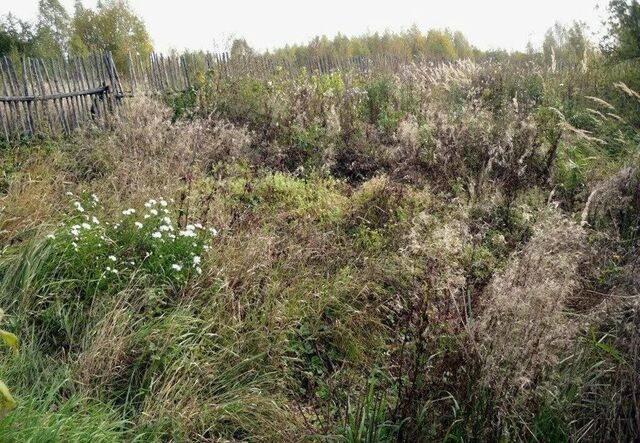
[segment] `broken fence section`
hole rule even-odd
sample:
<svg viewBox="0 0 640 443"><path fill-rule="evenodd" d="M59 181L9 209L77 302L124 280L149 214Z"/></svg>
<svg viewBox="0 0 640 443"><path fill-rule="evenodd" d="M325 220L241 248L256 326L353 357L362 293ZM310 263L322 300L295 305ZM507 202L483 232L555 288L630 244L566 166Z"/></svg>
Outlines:
<svg viewBox="0 0 640 443"><path fill-rule="evenodd" d="M110 52L92 54L86 57L71 57L64 59L41 59L25 57L15 60L5 56L0 58L0 136L8 141L27 136L45 135L47 136L66 135L88 122L103 125L107 123L123 94L116 68Z"/></svg>

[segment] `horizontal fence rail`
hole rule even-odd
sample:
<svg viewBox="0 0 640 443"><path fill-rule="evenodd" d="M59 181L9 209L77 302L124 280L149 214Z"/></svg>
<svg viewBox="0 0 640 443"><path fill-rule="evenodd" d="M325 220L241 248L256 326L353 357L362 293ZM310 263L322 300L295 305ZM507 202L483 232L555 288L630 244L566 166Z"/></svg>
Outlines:
<svg viewBox="0 0 640 443"><path fill-rule="evenodd" d="M0 129L4 137L8 141L26 136L68 134L90 121L101 126L108 122L123 94L116 68L110 52L92 54L86 57L69 58L58 60L48 60L23 57L16 61L4 55L0 60Z"/></svg>

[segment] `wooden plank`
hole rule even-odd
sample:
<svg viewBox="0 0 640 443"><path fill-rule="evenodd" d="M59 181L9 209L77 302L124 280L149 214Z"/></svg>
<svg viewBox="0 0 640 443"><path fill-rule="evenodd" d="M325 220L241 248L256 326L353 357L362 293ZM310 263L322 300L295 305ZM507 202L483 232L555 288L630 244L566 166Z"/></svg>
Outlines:
<svg viewBox="0 0 640 443"><path fill-rule="evenodd" d="M82 91L83 87L82 80L82 74L77 56L73 59L69 59L69 64L73 71L72 80L75 91ZM76 96L75 100L78 113L78 118L79 122L84 121L89 114L89 109L87 105L87 96Z"/></svg>
<svg viewBox="0 0 640 443"><path fill-rule="evenodd" d="M9 103L2 103L2 115L0 115L0 119L2 122L3 131L5 136L5 139L7 143L10 141L10 137L11 117L12 113ZM2 71L2 66L0 66L0 75L4 80L4 74ZM7 93L6 92L3 87L3 93Z"/></svg>
<svg viewBox="0 0 640 443"><path fill-rule="evenodd" d="M184 75L186 82L187 89L191 88L191 84L189 76L189 71L186 58L184 54L181 58L182 60L182 67L184 74Z"/></svg>
<svg viewBox="0 0 640 443"><path fill-rule="evenodd" d="M6 69L7 79L7 92L11 94L15 95L19 93L17 82L15 79L15 71L12 64L11 60L7 57L3 56L4 65ZM16 112L17 116L20 120L22 124L23 132L25 134L30 132L27 120L26 109L26 103L14 103L14 108Z"/></svg>
<svg viewBox="0 0 640 443"><path fill-rule="evenodd" d="M109 66L109 69L111 69L115 84L114 85L114 96L117 98L124 96L124 92L121 80L114 60L111 52L107 52L107 58Z"/></svg>
<svg viewBox="0 0 640 443"><path fill-rule="evenodd" d="M24 57L21 58L23 89L25 96L27 96L30 94L28 86L28 83L26 67L26 62ZM29 135L34 135L36 131L34 124L31 101L26 102L27 106L27 116L29 124Z"/></svg>
<svg viewBox="0 0 640 443"><path fill-rule="evenodd" d="M82 58L76 57L74 61L74 66L75 64L77 75L77 83L79 86L78 90L85 89L90 89L90 85L87 76L86 70L83 64ZM92 107L92 96L84 95L77 98L82 103L83 111L82 117L83 121L87 119L92 120L92 115L91 111Z"/></svg>
<svg viewBox="0 0 640 443"><path fill-rule="evenodd" d="M53 103L57 113L58 119L63 131L66 135L70 133L70 129L68 125L64 116L64 111L62 101L61 99L53 99ZM56 81L52 82L47 69L46 65L42 59L39 59L41 66L47 84L49 88L49 95L52 95L56 93L59 93L58 86ZM55 93L54 90L54 85L55 87Z"/></svg>
<svg viewBox="0 0 640 443"><path fill-rule="evenodd" d="M69 115L73 116L73 127L76 129L80 127L79 105L77 102L77 97L70 95L66 100L69 106L70 111ZM63 59L61 63L62 69L63 67L64 77L62 83L67 85L68 92L71 93L73 92L73 87L71 79L69 72L69 64L66 59Z"/></svg>
<svg viewBox="0 0 640 443"><path fill-rule="evenodd" d="M90 89L95 84L95 80L91 74L92 70L87 68L88 58L86 61L84 57L79 59L81 65L85 86ZM88 100L88 106L92 121L96 122L96 117L100 118L99 117L100 109L93 95L89 95L91 96L87 96Z"/></svg>
<svg viewBox="0 0 640 443"><path fill-rule="evenodd" d="M107 99L109 110L111 113L115 112L115 100L116 84L115 77L111 68L109 59L106 52L102 52L102 65L104 65L104 69L108 79L109 83L109 94L107 95Z"/></svg>
<svg viewBox="0 0 640 443"><path fill-rule="evenodd" d="M14 114L12 108L11 103L3 103L3 115L2 122L6 141L9 142L11 137L12 127L16 124ZM6 76L3 64L0 64L0 77L2 88L2 94L8 94L7 86L5 78Z"/></svg>
<svg viewBox="0 0 640 443"><path fill-rule="evenodd" d="M92 53L90 59L90 63L92 70L94 74L94 84L98 87L104 87L106 83L103 76L101 74L100 69L101 63L98 57L98 53ZM93 96L94 105L100 109L99 116L104 124L106 122L106 115L108 111L105 101L104 96Z"/></svg>
<svg viewBox="0 0 640 443"><path fill-rule="evenodd" d="M33 58L29 58L29 65L32 79L35 86L34 93L38 93L42 96L46 95L42 78L39 71L38 67L38 63ZM56 127L53 122L52 117L50 112L48 100L40 100L40 108L41 114L44 114L49 127L49 132L52 136L57 132Z"/></svg>

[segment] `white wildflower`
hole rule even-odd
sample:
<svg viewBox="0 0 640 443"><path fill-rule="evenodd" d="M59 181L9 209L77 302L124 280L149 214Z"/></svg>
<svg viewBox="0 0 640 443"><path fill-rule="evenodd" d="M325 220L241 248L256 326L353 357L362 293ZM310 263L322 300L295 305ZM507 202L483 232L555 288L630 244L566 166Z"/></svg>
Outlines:
<svg viewBox="0 0 640 443"><path fill-rule="evenodd" d="M86 229L90 229L92 227L87 223L82 223L82 228Z"/></svg>
<svg viewBox="0 0 640 443"><path fill-rule="evenodd" d="M201 262L201 257L199 256L194 256L193 258L193 262L194 266L196 266L200 264Z"/></svg>
<svg viewBox="0 0 640 443"><path fill-rule="evenodd" d="M178 271L178 272L182 270L182 266L179 264L172 264L172 268L177 271Z"/></svg>
<svg viewBox="0 0 640 443"><path fill-rule="evenodd" d="M144 226L143 225L141 222L137 221L133 224L139 229L140 229Z"/></svg>
<svg viewBox="0 0 640 443"><path fill-rule="evenodd" d="M98 224L100 224L99 220L94 216L92 218L92 222L97 225Z"/></svg>
<svg viewBox="0 0 640 443"><path fill-rule="evenodd" d="M152 237L158 239L160 239L162 236L161 232L157 231L153 233L152 232Z"/></svg>
<svg viewBox="0 0 640 443"><path fill-rule="evenodd" d="M115 256L111 255L107 258L110 260L114 262L118 261L117 260L117 258Z"/></svg>

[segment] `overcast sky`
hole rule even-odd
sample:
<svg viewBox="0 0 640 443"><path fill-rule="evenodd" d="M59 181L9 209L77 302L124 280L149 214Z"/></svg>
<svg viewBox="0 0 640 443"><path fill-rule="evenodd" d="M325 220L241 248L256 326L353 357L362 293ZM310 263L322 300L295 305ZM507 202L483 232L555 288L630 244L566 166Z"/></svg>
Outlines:
<svg viewBox="0 0 640 443"><path fill-rule="evenodd" d="M156 49L165 52L169 49L214 49L214 42L220 50L230 36L244 36L252 47L262 50L293 43L305 42L315 35L333 36L339 32L349 35L388 30L397 31L406 29L415 24L422 30L447 27L462 31L472 43L482 49L504 48L510 50L523 50L528 41L539 44L545 31L557 21L569 23L576 19L586 22L594 33L601 33L607 0L358 0L225 0L221 1L187 0L174 1L162 0L130 0L130 6L145 20ZM0 0L0 14L11 12L23 19L35 19L38 0ZM74 0L60 0L72 12ZM98 0L83 0L85 6L94 7Z"/></svg>

